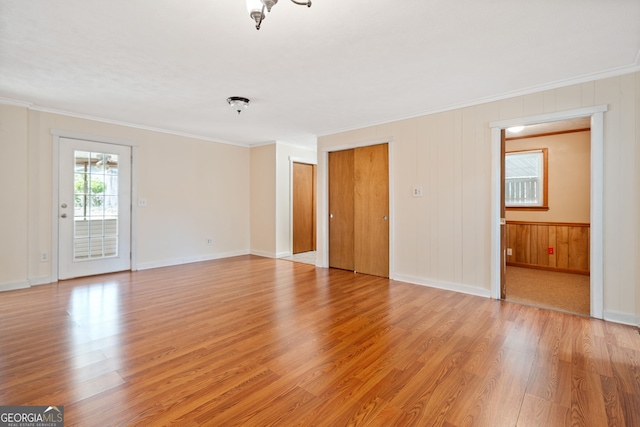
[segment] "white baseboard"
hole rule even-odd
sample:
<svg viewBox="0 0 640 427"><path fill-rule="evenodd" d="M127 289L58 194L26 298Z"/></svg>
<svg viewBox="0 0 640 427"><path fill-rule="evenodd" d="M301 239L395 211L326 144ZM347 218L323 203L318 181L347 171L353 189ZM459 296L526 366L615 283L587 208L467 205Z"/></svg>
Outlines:
<svg viewBox="0 0 640 427"><path fill-rule="evenodd" d="M292 255L291 251L287 251L285 252L280 252L276 254L276 258L281 258L288 257L292 256Z"/></svg>
<svg viewBox="0 0 640 427"><path fill-rule="evenodd" d="M191 263L213 260L244 255L248 255L249 251L239 251L235 252L220 253L209 255L194 257L173 259L171 260L156 261L144 263L137 262L137 270L144 270L156 268L172 266Z"/></svg>
<svg viewBox="0 0 640 427"><path fill-rule="evenodd" d="M407 275L394 275L393 280L401 281L413 284L435 288L457 292L488 298L490 298L490 290L462 284L447 282L436 281Z"/></svg>
<svg viewBox="0 0 640 427"><path fill-rule="evenodd" d="M20 282L12 282L0 284L0 292L3 291L8 291L21 289L25 289L30 287L30 285L28 281L22 281Z"/></svg>
<svg viewBox="0 0 640 427"><path fill-rule="evenodd" d="M623 324L634 326L640 326L640 317L637 316L631 313L626 313L610 310L604 310L603 314L604 320L613 322Z"/></svg>
<svg viewBox="0 0 640 427"><path fill-rule="evenodd" d="M249 252L253 255L269 258L277 258L277 254L273 252L269 252L257 250L252 250Z"/></svg>
<svg viewBox="0 0 640 427"><path fill-rule="evenodd" d="M52 278L49 276L45 276L47 277L34 278L29 280L30 287L31 286L36 286L49 284L53 282Z"/></svg>

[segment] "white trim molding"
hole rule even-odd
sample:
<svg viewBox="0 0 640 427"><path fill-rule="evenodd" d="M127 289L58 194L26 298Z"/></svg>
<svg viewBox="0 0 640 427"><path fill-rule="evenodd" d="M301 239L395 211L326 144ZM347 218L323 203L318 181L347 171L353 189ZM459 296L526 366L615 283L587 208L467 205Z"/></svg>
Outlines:
<svg viewBox="0 0 640 427"><path fill-rule="evenodd" d="M263 257L268 258L276 259L278 258L278 254L274 252L270 252L258 250L250 250L249 254ZM282 257L288 256L283 253Z"/></svg>
<svg viewBox="0 0 640 427"><path fill-rule="evenodd" d="M397 275L394 280L412 284L434 288L476 296L480 297L489 298L490 296L490 290L474 286L457 283L447 282L432 280L406 275Z"/></svg>
<svg viewBox="0 0 640 427"><path fill-rule="evenodd" d="M30 281L22 281L18 282L11 282L0 284L0 292L7 291L30 288L29 287L31 286L29 282Z"/></svg>
<svg viewBox="0 0 640 427"><path fill-rule="evenodd" d="M631 313L624 313L616 311L609 310L605 310L604 313L603 319L607 321L634 326L640 326L640 316L637 316Z"/></svg>
<svg viewBox="0 0 640 427"><path fill-rule="evenodd" d="M232 251L234 252L219 253L211 255L183 258L179 258L167 260L150 262L138 264L137 269L138 271L164 267L173 266L206 261L228 258L238 256L249 255L249 251Z"/></svg>
<svg viewBox="0 0 640 427"><path fill-rule="evenodd" d="M491 182L491 248L490 252L491 262L491 289L490 294L492 298L500 299L500 252L501 248L500 239L500 220L501 162L500 158L501 130L516 125L528 125L565 120L582 117L591 117L591 195L590 208L591 228L590 251L590 316L596 318L603 319L604 311L604 255L603 251L604 231L604 114L608 109L607 104L590 107L498 121L490 122L491 134L492 177Z"/></svg>

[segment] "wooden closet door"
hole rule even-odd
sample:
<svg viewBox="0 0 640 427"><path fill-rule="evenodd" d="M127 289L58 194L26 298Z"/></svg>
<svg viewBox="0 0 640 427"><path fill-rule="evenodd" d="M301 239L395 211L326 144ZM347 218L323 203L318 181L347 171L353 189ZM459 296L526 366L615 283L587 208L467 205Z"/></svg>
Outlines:
<svg viewBox="0 0 640 427"><path fill-rule="evenodd" d="M293 254L312 251L316 250L315 233L315 165L293 162Z"/></svg>
<svg viewBox="0 0 640 427"><path fill-rule="evenodd" d="M329 187L329 266L353 271L355 267L354 258L354 149L342 151L330 152L328 157Z"/></svg>
<svg viewBox="0 0 640 427"><path fill-rule="evenodd" d="M356 148L354 154L354 232L355 272L385 277L389 277L389 189L388 166L388 143L371 146Z"/></svg>

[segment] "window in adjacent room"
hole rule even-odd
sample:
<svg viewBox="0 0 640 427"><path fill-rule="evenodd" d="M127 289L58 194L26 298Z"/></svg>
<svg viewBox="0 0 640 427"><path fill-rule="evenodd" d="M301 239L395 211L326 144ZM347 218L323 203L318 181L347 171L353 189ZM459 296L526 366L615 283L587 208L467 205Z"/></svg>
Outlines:
<svg viewBox="0 0 640 427"><path fill-rule="evenodd" d="M508 209L523 209L548 210L547 197L547 190L548 186L547 177L547 148L533 150L509 152L505 153L505 207Z"/></svg>

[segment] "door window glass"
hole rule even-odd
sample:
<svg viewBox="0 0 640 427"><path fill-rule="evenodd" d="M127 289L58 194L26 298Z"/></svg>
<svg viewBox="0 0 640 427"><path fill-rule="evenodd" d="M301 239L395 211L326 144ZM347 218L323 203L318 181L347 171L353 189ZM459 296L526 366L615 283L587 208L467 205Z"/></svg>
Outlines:
<svg viewBox="0 0 640 427"><path fill-rule="evenodd" d="M118 255L118 155L113 154L75 150L74 156L74 260L114 257Z"/></svg>

